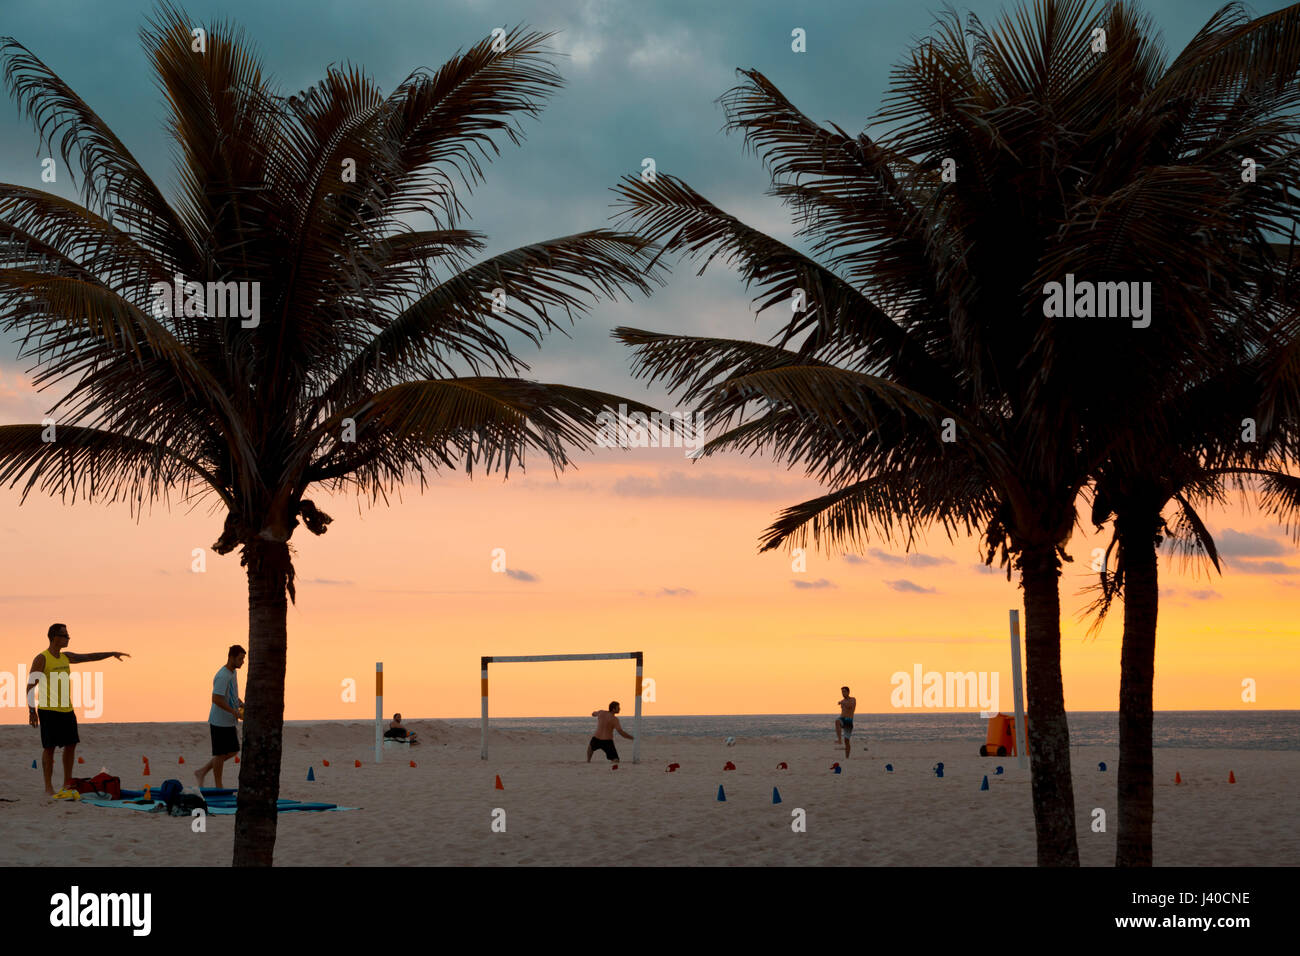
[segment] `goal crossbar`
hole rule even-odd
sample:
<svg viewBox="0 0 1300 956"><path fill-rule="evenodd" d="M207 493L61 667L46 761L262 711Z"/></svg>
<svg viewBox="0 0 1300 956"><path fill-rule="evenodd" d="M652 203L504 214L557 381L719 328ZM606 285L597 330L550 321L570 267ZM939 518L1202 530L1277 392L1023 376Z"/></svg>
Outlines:
<svg viewBox="0 0 1300 956"><path fill-rule="evenodd" d="M503 656L482 656L481 661L481 759L486 760L488 756L488 728L489 716L488 667L490 663L514 663L560 661L580 661L632 659L636 663L633 756L633 763L639 763L640 723L642 709L643 653L639 651L618 653Z"/></svg>

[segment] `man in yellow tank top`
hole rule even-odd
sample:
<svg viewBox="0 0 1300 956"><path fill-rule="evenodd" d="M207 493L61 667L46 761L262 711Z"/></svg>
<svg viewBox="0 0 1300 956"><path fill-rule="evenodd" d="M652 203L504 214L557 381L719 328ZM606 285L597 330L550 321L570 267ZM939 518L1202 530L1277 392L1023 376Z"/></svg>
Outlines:
<svg viewBox="0 0 1300 956"><path fill-rule="evenodd" d="M29 725L40 727L43 752L44 791L52 796L55 792L52 783L55 748L63 747L63 789L70 787L75 763L75 752L79 739L77 724L72 704L70 681L70 667L72 663L93 662L113 657L119 660L130 655L119 652L100 652L89 654L63 653L71 638L66 625L57 622L48 629L49 649L38 654L32 664L27 690L29 702Z"/></svg>

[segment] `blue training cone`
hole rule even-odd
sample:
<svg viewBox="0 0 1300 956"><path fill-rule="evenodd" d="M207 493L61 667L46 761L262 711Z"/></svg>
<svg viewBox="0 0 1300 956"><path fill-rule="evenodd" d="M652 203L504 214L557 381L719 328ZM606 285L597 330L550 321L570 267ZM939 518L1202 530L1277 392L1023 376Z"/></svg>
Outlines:
<svg viewBox="0 0 1300 956"><path fill-rule="evenodd" d="M311 782L315 780L314 775L314 768L310 766L307 777L307 781Z"/></svg>
<svg viewBox="0 0 1300 956"><path fill-rule="evenodd" d="M772 804L778 804L782 802L782 799L779 794L778 788L774 787L772 797Z"/></svg>
<svg viewBox="0 0 1300 956"><path fill-rule="evenodd" d="M986 774L983 778L982 784L980 788L981 791L985 791L989 790L989 784L988 777Z"/></svg>
<svg viewBox="0 0 1300 956"><path fill-rule="evenodd" d="M886 772L894 772L894 768L893 768L892 764L886 764L884 768Z"/></svg>
<svg viewBox="0 0 1300 956"><path fill-rule="evenodd" d="M831 769L834 774L842 774L842 768L837 764Z"/></svg>
<svg viewBox="0 0 1300 956"><path fill-rule="evenodd" d="M1000 765L995 768L995 775L1004 775L1004 768Z"/></svg>
<svg viewBox="0 0 1300 956"><path fill-rule="evenodd" d="M1107 767L1105 762L1099 762L1098 767L1099 772L1106 772Z"/></svg>
<svg viewBox="0 0 1300 956"><path fill-rule="evenodd" d="M726 798L724 790L722 785L719 785L718 790L717 797L717 801L721 802L725 802Z"/></svg>
<svg viewBox="0 0 1300 956"><path fill-rule="evenodd" d="M937 777L942 778L944 775L944 764L940 761L933 769Z"/></svg>
<svg viewBox="0 0 1300 956"><path fill-rule="evenodd" d="M33 758L32 765L32 769L38 769L37 765L37 761Z"/></svg>

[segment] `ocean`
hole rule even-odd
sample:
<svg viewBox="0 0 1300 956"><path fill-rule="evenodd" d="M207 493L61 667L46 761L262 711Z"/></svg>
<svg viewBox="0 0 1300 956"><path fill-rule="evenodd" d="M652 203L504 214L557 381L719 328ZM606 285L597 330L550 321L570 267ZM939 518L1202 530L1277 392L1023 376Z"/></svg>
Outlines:
<svg viewBox="0 0 1300 956"><path fill-rule="evenodd" d="M1300 710L1262 711L1159 711L1154 714L1153 743L1156 748L1235 748L1257 750L1300 750ZM642 716L642 733L647 736L719 737L779 737L813 739L833 735L833 714ZM914 741L969 738L975 745L985 741L985 722L977 713L913 714L856 714L854 733L855 740ZM1071 745L1118 746L1118 715L1114 712L1068 712ZM491 728L524 730L589 737L594 723L590 716L551 718L491 718ZM445 722L459 726L479 727L479 718L452 718ZM633 715L623 713L624 726L631 731Z"/></svg>

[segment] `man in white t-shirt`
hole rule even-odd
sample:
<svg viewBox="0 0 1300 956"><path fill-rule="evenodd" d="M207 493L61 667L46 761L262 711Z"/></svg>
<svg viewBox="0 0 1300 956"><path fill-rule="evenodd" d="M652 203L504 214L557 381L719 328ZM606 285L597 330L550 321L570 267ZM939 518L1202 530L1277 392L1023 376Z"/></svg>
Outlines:
<svg viewBox="0 0 1300 956"><path fill-rule="evenodd" d="M201 790L208 771L213 772L216 788L223 788L223 763L239 754L240 744L236 728L238 720L242 719L243 703L238 694L237 670L243 666L247 654L242 646L234 645L229 648L227 663L215 674L212 689L209 722L212 747L212 759L196 772L197 785Z"/></svg>

